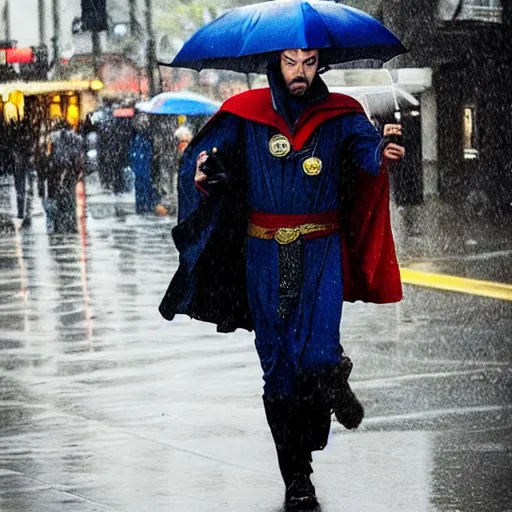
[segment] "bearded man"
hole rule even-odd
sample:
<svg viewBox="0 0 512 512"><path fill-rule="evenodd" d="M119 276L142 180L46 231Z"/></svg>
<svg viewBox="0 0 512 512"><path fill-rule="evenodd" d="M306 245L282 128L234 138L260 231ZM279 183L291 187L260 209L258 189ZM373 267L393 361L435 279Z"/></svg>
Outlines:
<svg viewBox="0 0 512 512"><path fill-rule="evenodd" d="M173 233L181 263L160 305L160 313L169 320L182 312L196 319L216 323L219 332L228 332L240 327L255 331L255 344L263 372L265 413L276 447L278 461L286 490L286 506L291 509L315 509L317 500L311 478L312 451L323 449L327 444L332 412L347 429L357 428L364 417L363 408L347 383L352 364L339 344L343 301L391 302L401 300L401 286L390 225L387 167L405 156L404 147L391 141L388 135L401 135L401 125L386 125L383 139L368 119L358 101L343 95L330 93L319 75L321 55L317 50L288 49L268 64L269 88L244 92L227 100L218 113L192 141L184 154L179 187L179 222Z"/></svg>

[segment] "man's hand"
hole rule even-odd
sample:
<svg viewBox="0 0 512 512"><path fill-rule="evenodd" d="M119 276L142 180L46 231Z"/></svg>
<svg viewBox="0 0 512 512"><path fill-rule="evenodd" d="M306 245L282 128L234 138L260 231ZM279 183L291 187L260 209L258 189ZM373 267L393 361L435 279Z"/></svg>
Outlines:
<svg viewBox="0 0 512 512"><path fill-rule="evenodd" d="M202 171L202 167L208 158L208 155L206 151L202 151L198 156L196 163L196 169L194 179L195 183L199 183L207 179L207 175Z"/></svg>
<svg viewBox="0 0 512 512"><path fill-rule="evenodd" d="M405 156L405 148L401 145L394 142L388 142L384 148L383 152L383 156L384 160L395 162L402 160ZM400 138L402 137L402 126L398 124L385 124L383 132L384 137L388 137L392 139L395 137Z"/></svg>

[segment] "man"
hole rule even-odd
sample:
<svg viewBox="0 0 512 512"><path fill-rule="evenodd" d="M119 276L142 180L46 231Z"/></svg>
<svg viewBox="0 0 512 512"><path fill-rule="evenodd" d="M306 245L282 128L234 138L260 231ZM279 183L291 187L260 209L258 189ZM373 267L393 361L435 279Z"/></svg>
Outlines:
<svg viewBox="0 0 512 512"><path fill-rule="evenodd" d="M286 488L285 500L288 508L312 509L318 504L311 479L311 452L326 447L332 412L346 428L357 428L365 412L346 381L352 365L340 346L340 325L343 299L388 302L401 300L401 288L389 221L389 192L385 166L404 158L404 147L381 139L357 102L347 96L330 94L318 73L321 57L317 50L289 49L268 64L269 89L248 91L227 100L217 115L188 146L180 173L179 222L172 234L180 254L180 264L159 309L169 321L176 313L185 313L193 318L216 323L221 333L241 327L255 330L255 343L263 371L265 412L276 446L279 465ZM388 125L385 134L401 135L400 125Z"/></svg>

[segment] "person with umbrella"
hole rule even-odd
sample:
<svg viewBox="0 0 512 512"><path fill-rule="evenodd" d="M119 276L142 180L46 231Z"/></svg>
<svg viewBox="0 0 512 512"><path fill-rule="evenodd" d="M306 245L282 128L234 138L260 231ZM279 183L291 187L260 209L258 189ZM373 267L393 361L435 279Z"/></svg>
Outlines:
<svg viewBox="0 0 512 512"><path fill-rule="evenodd" d="M265 412L276 447L279 465L286 489L285 500L288 509L314 509L318 501L310 478L313 451L323 449L327 444L332 412L347 429L358 428L365 410L347 383L352 364L340 345L340 326L343 301L393 302L401 299L402 293L389 218L389 189L386 168L403 158L406 150L388 137L401 135L401 125L386 125L382 140L357 101L344 95L330 94L317 72L339 56L330 47L286 46L277 52L250 55L240 66L260 66L264 58L270 88L244 92L227 100L220 111L188 145L180 172L178 224L172 231L181 262L161 303L160 312L167 320L183 313L200 320L216 323L219 332L228 332L240 327L255 331L255 343L263 371ZM286 3L309 6L328 3L311 1ZM214 66L215 60L208 54L201 65ZM401 53L403 48L397 43L394 52ZM239 9L246 14L253 6Z"/></svg>
<svg viewBox="0 0 512 512"><path fill-rule="evenodd" d="M159 199L155 182L155 155L153 137L151 131L151 123L148 114L144 113L137 113L133 122L133 133L129 153L130 165L134 175L135 210L137 214L153 213L159 204Z"/></svg>

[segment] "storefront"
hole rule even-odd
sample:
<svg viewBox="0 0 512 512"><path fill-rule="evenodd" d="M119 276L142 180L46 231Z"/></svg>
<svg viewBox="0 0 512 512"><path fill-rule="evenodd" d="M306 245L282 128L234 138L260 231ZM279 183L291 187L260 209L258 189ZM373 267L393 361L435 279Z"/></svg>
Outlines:
<svg viewBox="0 0 512 512"><path fill-rule="evenodd" d="M76 130L87 114L96 108L96 93L103 88L102 82L97 80L90 81L86 80L70 81L14 82L0 84L0 111L3 121L7 124L21 122L27 115L31 118L32 124L41 122L46 124L53 119L66 119Z"/></svg>

